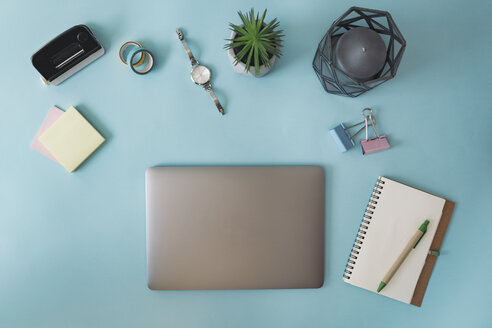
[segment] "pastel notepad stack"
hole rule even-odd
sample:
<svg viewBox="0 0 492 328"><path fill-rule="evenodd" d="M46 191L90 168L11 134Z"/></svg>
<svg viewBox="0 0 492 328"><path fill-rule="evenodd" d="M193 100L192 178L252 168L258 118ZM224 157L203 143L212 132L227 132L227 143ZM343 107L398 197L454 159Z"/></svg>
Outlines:
<svg viewBox="0 0 492 328"><path fill-rule="evenodd" d="M97 130L72 106L65 112L54 106L51 108L40 129L32 142L31 147L48 157L58 162L70 172L72 172L90 156L105 140Z"/></svg>

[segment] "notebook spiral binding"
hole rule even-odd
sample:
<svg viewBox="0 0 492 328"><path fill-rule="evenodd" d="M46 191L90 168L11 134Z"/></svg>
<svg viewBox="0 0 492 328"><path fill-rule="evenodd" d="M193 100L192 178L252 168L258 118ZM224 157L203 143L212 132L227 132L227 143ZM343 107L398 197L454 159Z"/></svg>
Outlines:
<svg viewBox="0 0 492 328"><path fill-rule="evenodd" d="M379 177L373 191L366 209L361 223L352 249L348 260L346 266L343 277L349 280L357 260L359 252L363 245L366 234L372 219L372 215L373 215L379 200L381 192L384 188L385 182Z"/></svg>

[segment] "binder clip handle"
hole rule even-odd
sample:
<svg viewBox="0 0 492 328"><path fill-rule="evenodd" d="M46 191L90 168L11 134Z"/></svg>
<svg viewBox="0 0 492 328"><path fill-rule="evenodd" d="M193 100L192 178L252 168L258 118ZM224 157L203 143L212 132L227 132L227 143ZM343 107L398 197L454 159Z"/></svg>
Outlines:
<svg viewBox="0 0 492 328"><path fill-rule="evenodd" d="M370 108L366 108L362 110L361 114L364 118L366 134L366 140L370 139L369 138L368 135L368 124L370 120L371 124L377 138L379 138L379 135L375 127L375 121L372 115L372 109ZM364 113L368 112L368 114L367 115Z"/></svg>
<svg viewBox="0 0 492 328"><path fill-rule="evenodd" d="M364 121L357 123L343 129L347 131L348 130L352 128L360 125L366 123ZM354 134L349 138L352 139L358 135L364 128L363 126L362 128L361 128Z"/></svg>

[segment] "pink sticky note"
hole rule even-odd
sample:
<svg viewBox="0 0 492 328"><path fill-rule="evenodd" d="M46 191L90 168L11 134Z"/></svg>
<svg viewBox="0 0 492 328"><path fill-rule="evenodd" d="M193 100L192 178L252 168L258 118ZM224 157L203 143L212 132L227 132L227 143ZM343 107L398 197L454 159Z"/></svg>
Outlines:
<svg viewBox="0 0 492 328"><path fill-rule="evenodd" d="M57 162L56 158L50 153L38 139L40 135L52 125L61 115L65 113L64 111L60 109L55 106L53 106L49 111L46 117L30 146L33 149L39 152L49 158Z"/></svg>

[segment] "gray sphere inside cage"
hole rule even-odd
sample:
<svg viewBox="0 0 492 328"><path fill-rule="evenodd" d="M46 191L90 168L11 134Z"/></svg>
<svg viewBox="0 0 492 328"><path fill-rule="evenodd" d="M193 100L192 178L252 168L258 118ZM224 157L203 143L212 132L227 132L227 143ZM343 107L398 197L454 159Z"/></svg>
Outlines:
<svg viewBox="0 0 492 328"><path fill-rule="evenodd" d="M385 11L356 7L352 7L334 22L320 42L313 61L313 68L326 92L351 97L356 97L387 81L395 76L406 46L406 42L389 13ZM383 67L373 76L366 80L362 80L356 76L352 76L336 64L334 56L336 47L338 41L345 32L358 27L363 27L368 28L376 32L384 42L386 49L386 56Z"/></svg>

